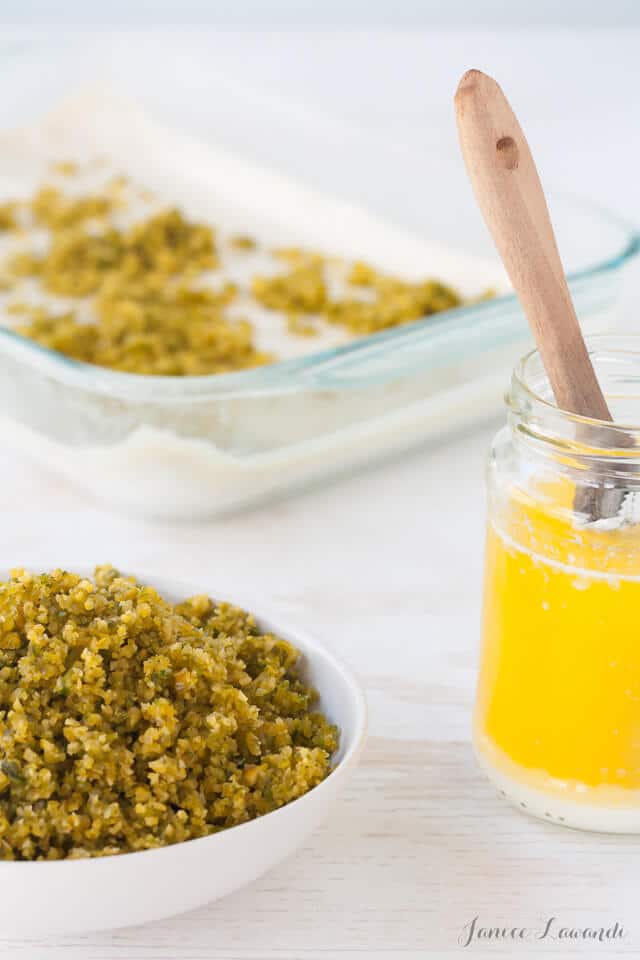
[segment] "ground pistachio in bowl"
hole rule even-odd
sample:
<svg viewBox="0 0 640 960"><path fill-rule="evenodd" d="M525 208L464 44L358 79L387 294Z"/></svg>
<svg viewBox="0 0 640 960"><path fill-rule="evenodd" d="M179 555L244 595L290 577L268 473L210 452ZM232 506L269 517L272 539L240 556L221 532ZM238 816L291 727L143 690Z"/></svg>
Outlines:
<svg viewBox="0 0 640 960"><path fill-rule="evenodd" d="M201 595L172 605L154 589L103 565L91 579L61 570L39 575L16 569L0 586L0 860L53 860L94 857L149 849L205 836L266 814L305 794L329 775L339 732L316 708L317 694L301 678L298 652L288 641L261 632L250 613Z"/></svg>

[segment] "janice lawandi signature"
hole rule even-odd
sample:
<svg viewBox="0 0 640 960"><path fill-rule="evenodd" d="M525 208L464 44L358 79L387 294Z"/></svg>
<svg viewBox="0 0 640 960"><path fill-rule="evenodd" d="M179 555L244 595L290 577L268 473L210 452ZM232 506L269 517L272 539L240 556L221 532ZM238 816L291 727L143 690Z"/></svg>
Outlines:
<svg viewBox="0 0 640 960"><path fill-rule="evenodd" d="M523 941L553 941L571 944L582 941L598 942L611 944L612 941L621 940L626 936L626 931L618 921L607 927L571 926L563 924L555 915L545 919L537 926L501 925L485 925L477 915L462 928L458 941L462 946L467 947L473 943L488 942L503 942L511 944Z"/></svg>

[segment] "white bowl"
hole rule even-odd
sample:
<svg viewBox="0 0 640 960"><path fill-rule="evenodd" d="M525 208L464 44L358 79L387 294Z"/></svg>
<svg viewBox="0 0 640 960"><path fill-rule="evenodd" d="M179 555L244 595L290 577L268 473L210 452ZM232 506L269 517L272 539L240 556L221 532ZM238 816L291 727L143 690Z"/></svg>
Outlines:
<svg viewBox="0 0 640 960"><path fill-rule="evenodd" d="M3 936L27 937L115 928L157 920L189 910L222 897L248 884L294 851L324 819L342 791L357 762L366 736L366 707L362 690L350 672L334 656L308 636L262 614L248 598L231 596L224 590L218 596L254 613L261 629L287 639L304 654L302 675L320 692L320 708L340 729L340 745L331 774L307 794L276 811L207 837L156 849L101 858L47 862L0 861L0 930ZM139 581L153 585L167 599L174 601L202 592L217 597L212 585L172 583L138 573ZM8 574L0 570L0 579L7 579ZM41 569L33 563L28 569Z"/></svg>

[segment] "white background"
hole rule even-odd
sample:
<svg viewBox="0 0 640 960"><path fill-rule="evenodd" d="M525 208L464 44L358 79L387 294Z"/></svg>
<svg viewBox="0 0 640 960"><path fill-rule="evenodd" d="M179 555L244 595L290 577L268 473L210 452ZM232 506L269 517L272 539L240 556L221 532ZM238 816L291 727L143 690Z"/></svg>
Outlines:
<svg viewBox="0 0 640 960"><path fill-rule="evenodd" d="M545 182L592 197L622 214L640 219L640 116L637 106L639 33L633 28L585 29L361 30L205 30L186 27L87 31L57 26L49 30L8 27L0 32L0 83L4 79L5 96L0 99L0 123L7 125L35 116L79 81L111 76L173 122L219 141L280 170L359 201L414 229L429 231L419 199L426 156L438 150L458 169L462 190L467 188L457 145L451 100L459 77L470 65L489 71L501 82L523 123ZM267 117L235 107L243 98L254 105L264 103ZM162 91L158 92L158 68L162 71ZM274 113L282 122L274 129Z"/></svg>
<svg viewBox="0 0 640 960"><path fill-rule="evenodd" d="M573 29L584 27L640 24L640 14L636 0L610 0L606 4L592 0L538 0L534 3L529 0L321 0L171 0L112 0L108 5L91 0L59 0L54 4L44 0L3 0L3 18L4 22L25 23L31 28L76 24L129 26L141 23L146 29L155 25L197 25L219 27L238 26L246 30L255 27L315 28L322 26L342 29L351 27L396 29L401 27L478 26L493 27L567 26Z"/></svg>

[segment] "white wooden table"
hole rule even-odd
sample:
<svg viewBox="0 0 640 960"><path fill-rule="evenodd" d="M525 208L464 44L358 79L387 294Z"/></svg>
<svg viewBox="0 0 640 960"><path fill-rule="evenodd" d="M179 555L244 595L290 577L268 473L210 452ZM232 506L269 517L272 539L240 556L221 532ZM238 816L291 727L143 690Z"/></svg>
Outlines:
<svg viewBox="0 0 640 960"><path fill-rule="evenodd" d="M7 957L166 960L228 960L314 958L352 955L386 960L423 958L431 950L459 952L465 926L477 915L483 924L539 929L548 917L558 917L558 925L598 926L621 922L629 933L613 947L612 956L640 951L640 923L636 904L640 841L584 835L527 819L505 805L476 769L468 739L477 649L484 513L483 462L494 423L364 476L236 518L194 526L148 525L104 514L67 485L30 464L3 454L0 458L3 503L11 508L1 516L3 564L41 555L45 561L112 562L134 570L172 573L179 564L183 579L205 577L223 593L226 584L261 595L290 620L311 629L355 667L367 691L371 716L370 738L361 767L340 807L304 850L248 888L222 902L164 923L113 933L29 943L0 942ZM526 952L553 955L550 941L495 945L496 955L509 956ZM580 944L582 949L606 957L607 946ZM492 951L476 942L465 953ZM572 945L560 944L562 957L574 953Z"/></svg>
<svg viewBox="0 0 640 960"><path fill-rule="evenodd" d="M434 952L504 956L637 956L640 952L638 896L640 841L577 834L513 813L478 773L471 753L469 733L477 651L484 515L483 460L497 421L365 476L233 519L192 526L144 525L106 514L70 486L32 464L0 452L2 567L40 556L43 562L111 562L136 570L206 578L223 593L225 586L264 595L288 619L314 631L356 668L367 690L371 716L370 740L361 767L343 803L304 850L247 889L215 905L160 924L108 934L29 943L0 940L0 955L21 960L319 960L350 955L379 960L417 960ZM547 168L599 196L622 211L640 213L636 156L628 144L639 137L621 100L607 114L607 134L594 154L591 118L626 84L633 97L638 88L637 40L627 33L597 36L459 36L372 38L304 38L288 46L285 38L220 37L212 44L223 67L251 82L251 65L276 88L295 72L298 99L307 97L324 118L332 112L348 124L355 120L372 137L395 129L408 137L401 167L419 185L419 152L436 132L421 130L421 97L439 98L464 67L477 63L512 79ZM612 945L533 939L551 916L559 926L596 927L621 923L627 934ZM315 158L304 155L304 137L293 144L274 138L255 143L258 158L311 170ZM526 927L530 936L523 941L464 946L465 927L476 917L483 926ZM341 155L335 187L368 189L375 207L375 177L366 178L361 156ZM577 88L569 115L548 111L556 76ZM413 227L409 183L404 210L394 206L395 219ZM331 190L331 176L316 157L313 181ZM362 71L352 71L355 41ZM525 79L537 70L535 89ZM390 665L402 652L403 666ZM614 161L616 177L605 177ZM563 151L556 150L561 126Z"/></svg>

